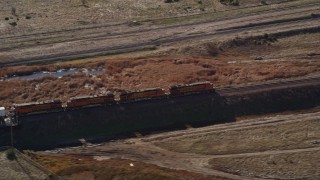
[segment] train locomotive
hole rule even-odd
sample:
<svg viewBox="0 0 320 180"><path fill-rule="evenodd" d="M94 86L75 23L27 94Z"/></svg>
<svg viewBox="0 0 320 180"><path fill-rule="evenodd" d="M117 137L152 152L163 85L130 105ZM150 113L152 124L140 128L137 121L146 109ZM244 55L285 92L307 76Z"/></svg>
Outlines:
<svg viewBox="0 0 320 180"><path fill-rule="evenodd" d="M191 94L206 92L213 92L216 90L213 88L213 84L210 82L197 82L199 83L185 84L175 85L170 87L169 91L171 96L177 96Z"/></svg>
<svg viewBox="0 0 320 180"><path fill-rule="evenodd" d="M83 96L79 97L76 97L70 98L68 102L66 107L69 108L74 108L86 106L90 105L107 104L111 104L115 102L115 98L114 94L110 93L109 93L105 95Z"/></svg>
<svg viewBox="0 0 320 180"><path fill-rule="evenodd" d="M120 93L120 102L133 101L146 99L150 99L161 98L165 96L165 90L161 88L148 88L150 89L146 89L138 91L124 91Z"/></svg>
<svg viewBox="0 0 320 180"><path fill-rule="evenodd" d="M48 112L80 108L89 106L104 105L118 103L124 103L143 100L157 99L179 96L194 94L211 92L215 91L211 82L201 82L197 83L187 84L174 85L169 88L169 94L166 93L164 89L160 88L152 88L135 91L124 91L119 94L120 99L116 101L114 93L110 93L102 95L86 96L75 97L71 98L67 101L65 107L60 100L56 100L40 102L29 103L19 104L14 104L13 107L14 114L18 115L23 115L36 113L41 112Z"/></svg>
<svg viewBox="0 0 320 180"><path fill-rule="evenodd" d="M49 109L50 109L50 111L62 109L62 102L59 100L50 100L52 101L35 102L31 103L15 104L13 106L16 114L21 115L30 113L34 112L45 111Z"/></svg>

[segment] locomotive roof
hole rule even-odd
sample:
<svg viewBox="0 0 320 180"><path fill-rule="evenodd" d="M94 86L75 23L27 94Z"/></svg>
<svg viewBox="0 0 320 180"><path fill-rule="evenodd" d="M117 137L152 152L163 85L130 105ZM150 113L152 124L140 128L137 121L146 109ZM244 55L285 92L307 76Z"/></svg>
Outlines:
<svg viewBox="0 0 320 180"><path fill-rule="evenodd" d="M95 98L100 97L104 97L108 96L106 97L114 96L114 94L112 93L107 93L109 94L100 95L86 96L79 96L70 98L70 100L86 99Z"/></svg>
<svg viewBox="0 0 320 180"><path fill-rule="evenodd" d="M123 91L119 93L121 94L126 94L133 93L144 92L158 90L165 90L162 88L149 88L145 89L139 90L132 91L134 90L128 91Z"/></svg>
<svg viewBox="0 0 320 180"><path fill-rule="evenodd" d="M49 101L36 102L26 103L14 104L13 106L17 107L26 106L38 105L43 104L57 103L61 103L61 101L59 100L47 100Z"/></svg>
<svg viewBox="0 0 320 180"><path fill-rule="evenodd" d="M204 81L206 82L200 82L188 84L180 84L171 86L171 88L185 87L198 85L209 84L213 84L209 81Z"/></svg>

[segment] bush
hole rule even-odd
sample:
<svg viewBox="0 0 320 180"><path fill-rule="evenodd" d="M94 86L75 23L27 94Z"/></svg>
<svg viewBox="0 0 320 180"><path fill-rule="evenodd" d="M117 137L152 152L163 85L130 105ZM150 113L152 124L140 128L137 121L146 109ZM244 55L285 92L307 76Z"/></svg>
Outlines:
<svg viewBox="0 0 320 180"><path fill-rule="evenodd" d="M50 175L49 173L45 179L46 180L54 180L55 179L54 175L50 173Z"/></svg>
<svg viewBox="0 0 320 180"><path fill-rule="evenodd" d="M267 5L269 4L265 1L267 0L261 0L261 4L263 5Z"/></svg>
<svg viewBox="0 0 320 180"><path fill-rule="evenodd" d="M221 3L225 5L229 5L238 6L240 5L239 0L220 0L220 4Z"/></svg>
<svg viewBox="0 0 320 180"><path fill-rule="evenodd" d="M208 44L206 45L207 53L212 56L217 56L218 55L220 51L218 47L216 45L210 44Z"/></svg>
<svg viewBox="0 0 320 180"><path fill-rule="evenodd" d="M168 3L180 2L178 1L180 0L166 0L163 2Z"/></svg>
<svg viewBox="0 0 320 180"><path fill-rule="evenodd" d="M10 22L9 24L12 26L17 26L17 22Z"/></svg>
<svg viewBox="0 0 320 180"><path fill-rule="evenodd" d="M239 0L233 0L229 3L234 6L239 6Z"/></svg>
<svg viewBox="0 0 320 180"><path fill-rule="evenodd" d="M264 35L254 40L253 41L254 44L259 45L265 45L263 44L271 45L269 44L273 43L277 41L277 38L273 36L268 34L264 34Z"/></svg>
<svg viewBox="0 0 320 180"><path fill-rule="evenodd" d="M11 148L6 151L6 156L8 160L12 161L16 159L16 156L13 148Z"/></svg>

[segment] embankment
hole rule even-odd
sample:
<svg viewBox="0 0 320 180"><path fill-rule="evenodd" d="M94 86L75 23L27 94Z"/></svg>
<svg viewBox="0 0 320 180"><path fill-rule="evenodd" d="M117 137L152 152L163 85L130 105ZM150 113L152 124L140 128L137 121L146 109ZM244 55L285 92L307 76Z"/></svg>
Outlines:
<svg viewBox="0 0 320 180"><path fill-rule="evenodd" d="M310 84L308 85L300 86L274 89L264 90L238 94L227 96L225 96L229 108L231 108L235 116L254 115L279 112L291 110L305 109L315 107L320 105L320 84Z"/></svg>
<svg viewBox="0 0 320 180"><path fill-rule="evenodd" d="M80 144L79 139L83 138L90 142L98 139L102 140L119 137L119 135L128 134L138 131L141 132L145 131L164 130L180 127L186 124L198 125L224 123L234 121L236 116L260 114L310 108L320 105L320 84L309 83L297 86L284 86L280 88L271 88L268 86L264 89L249 88L236 89L221 96L217 93L211 93L191 95L154 100L149 100L134 102L71 110L19 117L20 125L13 128L13 136L15 147L26 149L48 149L64 145L68 145L76 143ZM10 145L10 127L0 133L0 146Z"/></svg>
<svg viewBox="0 0 320 180"><path fill-rule="evenodd" d="M21 148L51 148L56 147L62 144L69 144L79 142L78 139L83 138L87 140L101 138L106 138L121 134L131 133L135 131L160 130L177 127L187 124L213 124L234 121L233 113L229 111L224 98L220 97L217 93L207 93L201 94L168 98L156 100L148 100L129 103L125 103L65 111L19 117L20 125L14 129L14 142L16 147ZM10 139L9 130L0 136L0 144L8 144Z"/></svg>

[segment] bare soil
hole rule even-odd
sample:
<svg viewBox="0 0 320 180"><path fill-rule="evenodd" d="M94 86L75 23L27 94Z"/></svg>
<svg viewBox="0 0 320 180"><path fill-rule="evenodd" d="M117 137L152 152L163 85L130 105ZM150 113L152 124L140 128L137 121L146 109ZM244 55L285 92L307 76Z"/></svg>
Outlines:
<svg viewBox="0 0 320 180"><path fill-rule="evenodd" d="M217 12L192 16L188 16L151 20L153 21L132 22L104 25L99 22L97 26L91 27L81 27L70 30L64 30L51 32L47 32L39 34L27 33L21 36L17 35L13 36L0 38L0 59L1 63L36 63L55 61L63 59L73 59L117 53L121 53L133 51L145 51L150 50L149 55L159 56L160 55L173 55L185 53L185 49L193 49L197 46L207 43L216 43L228 41L238 37L248 37L277 32L287 32L319 27L319 23L316 18L311 18L311 13L316 14L319 10L316 0L308 0L303 2L297 1L293 1L275 6L270 5L266 6L259 6L247 9L238 9L230 11ZM223 30L226 28L232 28L231 31ZM302 20L295 20L295 18L302 18ZM267 23L267 25L260 24ZM247 28L240 28L243 26Z"/></svg>
<svg viewBox="0 0 320 180"><path fill-rule="evenodd" d="M110 22L158 18L172 16L193 14L233 8L239 8L249 6L260 5L260 0L244 1L240 1L240 6L224 6L217 0L204 0L200 1L196 0L186 0L173 3L167 3L163 0L141 0L137 1L129 0L125 0L121 1L115 0L104 1L100 0L87 0L82 2L81 0L73 0L54 2L56 1L47 1L47 2L32 0L27 1L11 0L4 0L0 2L0 35L17 34L26 34L39 31L41 32L73 28L81 26L90 26ZM286 0L267 0L268 4L283 2ZM9 24L11 23L16 23L16 26Z"/></svg>
<svg viewBox="0 0 320 180"><path fill-rule="evenodd" d="M91 158L91 164L97 164L99 159L107 163L119 158L134 161L133 164L137 161L152 164L166 168L182 170L231 179L248 179L263 178L286 179L290 178L313 179L318 179L320 176L318 165L319 145L319 119L320 113L318 112L299 114L262 116L238 122L197 128L190 127L186 130L167 132L142 137L103 143L104 144L88 144L82 147L67 148L35 153L37 157L42 157L52 160L45 161L38 158L38 161L50 169L61 167L61 169L71 169L63 165L65 162L64 158L75 156L82 158ZM78 169L76 172L83 172L88 170ZM64 160L57 161L58 158L51 159L56 156ZM63 170L59 171L54 171L61 175ZM82 161L79 159L76 164Z"/></svg>
<svg viewBox="0 0 320 180"><path fill-rule="evenodd" d="M298 121L294 121L296 115L287 115L286 118L291 120L290 122L280 123L275 126L271 123L253 128L237 127L228 130L224 129L209 132L201 133L198 135L185 136L180 138L174 138L167 141L159 142L156 144L162 147L168 148L173 151L177 151L182 153L186 152L200 154L210 154L215 155L228 154L245 153L260 152L272 150L300 149L305 148L318 147L317 141L320 136L319 129L320 131L320 122L317 116L306 118L302 121L298 119Z"/></svg>
<svg viewBox="0 0 320 180"><path fill-rule="evenodd" d="M209 165L214 169L215 169L248 177L249 176L254 177L275 179L279 178L288 179L318 179L320 176L320 170L316 168L320 162L318 158L320 155L320 150L318 149L309 151L307 149L300 152L290 152L275 154L268 154L247 156L214 158L210 160Z"/></svg>
<svg viewBox="0 0 320 180"><path fill-rule="evenodd" d="M45 155L33 153L27 153L30 157L43 165L53 172L64 178L69 179L75 180L84 179L86 180L91 179L147 179L173 179L171 180L180 179L188 179L201 180L212 179L219 180L228 179L223 177L203 175L198 173L190 172L183 170L176 170L168 168L161 167L154 165L132 160L118 159L112 159L104 157L88 157L80 155L57 155Z"/></svg>

